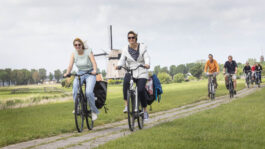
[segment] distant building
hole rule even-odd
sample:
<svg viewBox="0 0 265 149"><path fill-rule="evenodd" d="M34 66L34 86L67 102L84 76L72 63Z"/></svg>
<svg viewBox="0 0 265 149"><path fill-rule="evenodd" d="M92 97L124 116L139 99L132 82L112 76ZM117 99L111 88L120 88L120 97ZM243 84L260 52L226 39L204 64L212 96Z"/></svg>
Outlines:
<svg viewBox="0 0 265 149"><path fill-rule="evenodd" d="M108 63L107 70L106 79L120 79L124 77L125 73L126 72L122 69L123 70L116 70L115 67L116 67L121 56L122 51L117 49L112 49L108 56Z"/></svg>
<svg viewBox="0 0 265 149"><path fill-rule="evenodd" d="M260 61L261 63L264 62L264 58L263 54L260 58Z"/></svg>

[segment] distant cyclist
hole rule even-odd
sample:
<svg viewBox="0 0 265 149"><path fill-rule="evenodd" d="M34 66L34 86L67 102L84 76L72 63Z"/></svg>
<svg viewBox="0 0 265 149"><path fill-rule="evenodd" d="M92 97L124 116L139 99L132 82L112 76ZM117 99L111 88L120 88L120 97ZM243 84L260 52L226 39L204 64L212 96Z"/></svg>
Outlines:
<svg viewBox="0 0 265 149"><path fill-rule="evenodd" d="M81 83L85 83L83 82L86 81L86 94L88 102L90 105L92 112L92 120L96 120L97 119L97 115L99 112L96 106L95 105L95 100L93 91L96 83L96 77L97 65L93 54L91 49L89 48L85 48L84 44L82 40L78 38L74 39L73 44L75 48L71 56L69 65L67 71L64 75L65 76L70 73L73 67L74 63L78 69L78 74L83 74L87 72L91 72L91 74L86 74L82 76L81 77ZM77 94L79 85L77 76L74 80L73 85L73 97L75 101ZM73 113L75 112L74 110Z"/></svg>
<svg viewBox="0 0 265 149"><path fill-rule="evenodd" d="M255 82L256 72L256 63L251 67L252 77L252 82Z"/></svg>
<svg viewBox="0 0 265 149"><path fill-rule="evenodd" d="M248 73L251 73L251 68L248 61L247 63L246 61L246 64L243 69L243 73L244 71L246 78L246 82L248 78L247 79ZM250 80L249 79L249 81L250 81Z"/></svg>
<svg viewBox="0 0 265 149"><path fill-rule="evenodd" d="M204 70L205 73L212 74L213 76L215 87L216 89L217 87L218 86L216 77L219 73L219 66L216 60L214 58L213 60L213 55L211 54L208 55L209 60L206 62ZM208 86L208 97L210 97L210 91ZM210 80L210 76L208 79L208 85L209 87ZM208 73L207 71L208 69Z"/></svg>
<svg viewBox="0 0 265 149"><path fill-rule="evenodd" d="M225 80L226 88L229 89L228 80L228 76L231 75L232 75L232 78L234 86L234 92L236 95L236 89L237 85L236 80L237 66L238 68L236 61L234 61L232 56L230 54L228 57L228 61L225 62L223 72L225 75Z"/></svg>
<svg viewBox="0 0 265 149"><path fill-rule="evenodd" d="M260 72L256 74L258 75L256 76L259 77L260 80L262 83L261 78L262 67L259 62L257 66L256 64L255 70L256 68L256 72Z"/></svg>
<svg viewBox="0 0 265 149"><path fill-rule="evenodd" d="M145 99L146 95L145 88L148 77L148 70L146 70L150 68L150 58L147 52L147 47L143 44L137 43L138 35L133 31L129 31L127 35L129 45L124 48L120 59L116 68L118 70L120 66L124 66L126 63L128 67L132 69L135 68L139 65L144 65L145 68L139 67L139 69L138 69L133 72L134 77L133 75L134 80L136 83L138 91L138 96L144 109L144 119L147 120L149 116L148 117L147 108L147 100ZM125 108L123 112L127 112L127 91L129 88L130 78L130 74L126 73L124 78L123 91L124 98L125 104Z"/></svg>

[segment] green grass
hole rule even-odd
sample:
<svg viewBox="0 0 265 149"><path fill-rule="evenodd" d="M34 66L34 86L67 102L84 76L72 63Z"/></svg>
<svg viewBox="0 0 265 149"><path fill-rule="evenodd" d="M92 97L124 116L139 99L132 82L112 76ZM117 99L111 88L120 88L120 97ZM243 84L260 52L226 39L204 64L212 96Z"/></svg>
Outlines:
<svg viewBox="0 0 265 149"><path fill-rule="evenodd" d="M195 149L248 149L260 149L265 148L265 97L265 87L261 90L234 102L209 110L205 111L177 120L159 125L152 128L136 132L131 135L112 141L104 145L99 147L99 149L125 148L132 149L136 148L143 149L150 149L148 148L157 149L165 148L174 149Z"/></svg>
<svg viewBox="0 0 265 149"><path fill-rule="evenodd" d="M0 147L15 143L33 139L40 138L57 135L62 133L75 131L74 117L72 113L73 107L73 102L71 101L60 103L52 103L44 105L40 105L16 109L8 109L0 110ZM153 106L153 112L174 108L183 105L206 99L207 93L207 85L206 81L196 81L192 82L163 85L164 94L163 94L161 103L154 102ZM113 122L127 118L122 112L124 105L122 97L122 86L109 86L108 89L107 106L109 110L107 114L105 114L102 108L98 119L95 124L95 126L101 125L107 123ZM219 89L218 87L217 95L222 95L228 93L224 86L220 81ZM239 81L239 87L241 90L244 86L243 81Z"/></svg>
<svg viewBox="0 0 265 149"><path fill-rule="evenodd" d="M54 99L59 98L66 97L71 95L71 89L69 88L64 88L59 84L56 84L52 85L36 85L20 86L0 87L0 107L1 109L10 107L18 104L27 103L37 103L41 101L42 100Z"/></svg>

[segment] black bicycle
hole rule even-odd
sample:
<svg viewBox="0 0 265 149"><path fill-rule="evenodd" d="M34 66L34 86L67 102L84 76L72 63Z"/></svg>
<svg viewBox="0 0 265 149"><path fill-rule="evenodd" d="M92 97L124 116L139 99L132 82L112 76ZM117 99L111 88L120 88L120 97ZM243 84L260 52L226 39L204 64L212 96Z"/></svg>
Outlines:
<svg viewBox="0 0 265 149"><path fill-rule="evenodd" d="M252 79L251 78L251 71L247 71L246 74L246 78L245 78L248 89L249 87Z"/></svg>
<svg viewBox="0 0 265 149"><path fill-rule="evenodd" d="M210 99L213 100L215 99L215 83L213 74L207 74L208 78L209 76L210 81L208 85L209 95L210 95Z"/></svg>
<svg viewBox="0 0 265 149"><path fill-rule="evenodd" d="M127 106L128 122L129 128L132 132L134 129L135 118L136 120L137 118L138 124L139 129L142 129L144 126L144 110L142 105L138 97L138 93L136 84L134 87L133 75L133 71L141 67L146 68L142 65L140 65L134 69L132 69L125 67L119 67L118 69L124 68L129 74L130 72L130 86L128 90L127 91Z"/></svg>
<svg viewBox="0 0 265 149"><path fill-rule="evenodd" d="M261 78L260 79L261 74L260 76L261 72L262 71L256 71L255 75L256 75L255 79L256 77L256 81L255 81L259 88L260 88Z"/></svg>
<svg viewBox="0 0 265 149"><path fill-rule="evenodd" d="M234 75L230 74L229 73L228 80L228 86L230 98L233 98L234 96L234 92L235 94L234 89L234 85L232 77Z"/></svg>
<svg viewBox="0 0 265 149"><path fill-rule="evenodd" d="M75 108L74 112L75 120L76 127L78 132L83 132L84 120L86 120L87 129L92 130L94 122L93 123L92 116L92 112L90 108L89 104L87 104L87 98L82 89L81 80L81 76L85 75L86 74L92 74L89 72L86 73L82 74L69 74L65 77L69 77L73 76L78 77L79 85L79 87L77 95L75 99ZM86 83L84 80L85 88L86 90Z"/></svg>

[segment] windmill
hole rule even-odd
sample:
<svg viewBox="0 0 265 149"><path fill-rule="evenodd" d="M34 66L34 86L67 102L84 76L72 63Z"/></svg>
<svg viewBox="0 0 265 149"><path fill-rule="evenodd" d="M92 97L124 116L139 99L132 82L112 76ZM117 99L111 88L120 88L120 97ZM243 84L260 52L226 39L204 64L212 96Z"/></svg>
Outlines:
<svg viewBox="0 0 265 149"><path fill-rule="evenodd" d="M119 60L121 56L122 51L118 49L113 49L112 36L112 27L110 24L110 52L108 53L104 51L104 53L96 54L93 55L96 56L107 56L108 59L107 70L106 78L109 79L120 79L124 77L125 73L125 71L123 70L116 70L115 67L116 67Z"/></svg>

